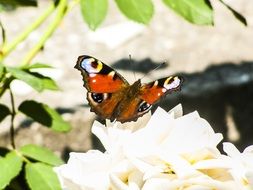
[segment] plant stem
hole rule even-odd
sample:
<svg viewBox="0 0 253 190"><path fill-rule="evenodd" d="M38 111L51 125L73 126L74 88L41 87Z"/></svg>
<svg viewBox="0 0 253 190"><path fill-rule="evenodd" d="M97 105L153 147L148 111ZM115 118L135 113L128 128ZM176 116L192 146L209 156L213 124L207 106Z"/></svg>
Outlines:
<svg viewBox="0 0 253 190"><path fill-rule="evenodd" d="M2 24L2 23L0 19L0 24L2 36L2 46L1 44L2 48L6 42L6 37L5 30ZM0 53L2 53L1 51Z"/></svg>
<svg viewBox="0 0 253 190"><path fill-rule="evenodd" d="M27 163L31 163L32 162L28 160L20 151L16 149L17 150L14 150L19 157L25 162Z"/></svg>
<svg viewBox="0 0 253 190"><path fill-rule="evenodd" d="M25 67L30 64L31 60L35 57L37 53L41 50L45 43L48 39L53 33L56 29L60 22L63 18L66 12L67 6L67 0L60 0L59 4L58 2L57 13L54 19L46 30L44 34L42 36L39 41L27 54L21 63L21 67Z"/></svg>
<svg viewBox="0 0 253 190"><path fill-rule="evenodd" d="M9 88L10 84L14 79L14 77L10 77L8 78L4 78L2 82L1 81L2 84L0 86L0 98L1 98L5 91Z"/></svg>
<svg viewBox="0 0 253 190"><path fill-rule="evenodd" d="M13 149L15 149L16 146L15 145L14 130L14 119L16 114L14 101L14 97L11 89L9 87L10 92L11 106L12 107L11 114L11 119L10 134L10 138L11 144Z"/></svg>
<svg viewBox="0 0 253 190"><path fill-rule="evenodd" d="M11 42L4 45L2 49L2 56L0 56L0 60L1 60L5 57L14 49L15 49L18 44L27 38L32 31L33 31L42 24L55 9L55 4L53 3L44 11L41 16L30 25L20 34Z"/></svg>
<svg viewBox="0 0 253 190"><path fill-rule="evenodd" d="M79 1L81 0L72 0L74 1L70 1L68 6L66 12L67 13L74 7L81 2Z"/></svg>

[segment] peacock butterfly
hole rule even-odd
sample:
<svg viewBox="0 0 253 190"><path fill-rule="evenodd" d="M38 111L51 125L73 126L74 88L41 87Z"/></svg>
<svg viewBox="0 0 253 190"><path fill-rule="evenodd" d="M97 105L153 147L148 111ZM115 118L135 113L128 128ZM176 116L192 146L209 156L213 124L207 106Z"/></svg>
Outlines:
<svg viewBox="0 0 253 190"><path fill-rule="evenodd" d="M150 110L153 104L160 100L165 95L174 91L179 90L183 81L182 77L178 76L172 76L164 78L151 82L147 84L142 84L140 79L135 82L131 85L117 72L102 62L95 58L87 55L79 56L77 62L75 66L76 69L80 70L83 77L84 87L88 90L87 95L87 99L91 108L91 111L95 112L98 116L105 119L109 119L112 121L116 120L123 123L129 121L136 121L139 117L143 115Z"/></svg>

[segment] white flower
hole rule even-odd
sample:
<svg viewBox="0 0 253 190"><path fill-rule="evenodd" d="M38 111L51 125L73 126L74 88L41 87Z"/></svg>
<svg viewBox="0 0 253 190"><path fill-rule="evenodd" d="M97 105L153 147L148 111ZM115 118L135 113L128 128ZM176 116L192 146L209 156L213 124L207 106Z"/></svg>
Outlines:
<svg viewBox="0 0 253 190"><path fill-rule="evenodd" d="M132 164L128 161L122 158L120 153L114 155L100 152L101 151L92 150L85 153L70 153L70 158L68 161L68 163L54 169L58 176L61 182L63 188L70 190L77 190L96 189L100 190L109 189L111 186L110 177L111 173L115 175L123 181L128 180L127 176L134 171Z"/></svg>
<svg viewBox="0 0 253 190"><path fill-rule="evenodd" d="M95 121L92 127L92 132L99 138L106 150L104 153L96 150L92 150L85 153L71 153L68 163L55 169L63 188L70 190L153 190L153 189L160 190L211 190L215 189L224 190L236 190L246 186L241 184L242 179L246 179L247 187L252 187L253 177L252 147L250 147L242 153L235 151L231 144L224 144L224 150L229 155L222 155L219 151L216 146L222 139L222 135L214 132L208 122L202 118L195 112L182 116L182 109L180 104L168 113L159 107L145 126L146 127L138 126L138 130L129 123L129 128L122 127L121 123L113 123L109 128Z"/></svg>
<svg viewBox="0 0 253 190"><path fill-rule="evenodd" d="M204 119L200 118L197 112L194 112L181 117L174 118L174 110L172 110L170 114L160 108L158 108L146 126L146 127L139 130L132 134L128 139L128 143L123 146L128 149L131 155L139 156L143 156L153 154L157 154L157 152L161 152L171 154L179 154L186 157L190 162L194 162L198 160L207 157L213 157L220 154L216 147L218 143L222 140L222 135L214 132L210 125ZM177 110L182 107L177 107L176 112L181 112Z"/></svg>
<svg viewBox="0 0 253 190"><path fill-rule="evenodd" d="M215 159L203 160L195 164L194 165L195 168L204 172L213 178L217 179L221 181L231 181L234 183L234 187L235 189L246 190L252 190L253 188L253 146L251 146L247 147L241 154L239 151L232 143L223 143L223 148L227 155L222 155L219 157Z"/></svg>
<svg viewBox="0 0 253 190"><path fill-rule="evenodd" d="M239 151L232 143L223 143L223 148L224 150L227 154L229 158L228 159L231 163L229 171L238 185L242 189L253 189L253 146L251 146L247 147L241 154Z"/></svg>

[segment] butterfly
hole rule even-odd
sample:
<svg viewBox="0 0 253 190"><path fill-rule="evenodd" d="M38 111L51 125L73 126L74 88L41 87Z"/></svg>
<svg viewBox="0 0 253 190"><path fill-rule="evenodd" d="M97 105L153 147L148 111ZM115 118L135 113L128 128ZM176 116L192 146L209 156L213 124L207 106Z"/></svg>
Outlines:
<svg viewBox="0 0 253 190"><path fill-rule="evenodd" d="M83 78L84 84L83 86L87 89L87 99L91 108L91 111L96 113L100 117L104 119L109 119L112 121L119 121L122 123L130 121L135 121L141 116L142 116L150 110L153 104L154 104L167 94L180 89L183 81L182 77L178 76L173 76L162 78L152 82L146 84L142 84L140 79L130 85L126 79L113 69L99 60L91 56L86 55L82 55L78 57L78 59L75 68L80 71Z"/></svg>

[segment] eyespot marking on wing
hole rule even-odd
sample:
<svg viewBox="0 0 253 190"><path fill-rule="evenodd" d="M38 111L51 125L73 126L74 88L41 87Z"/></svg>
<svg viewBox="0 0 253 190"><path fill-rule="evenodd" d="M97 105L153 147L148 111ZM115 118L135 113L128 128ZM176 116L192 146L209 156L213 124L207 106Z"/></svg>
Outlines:
<svg viewBox="0 0 253 190"><path fill-rule="evenodd" d="M163 85L163 87L167 90L177 89L181 84L182 82L182 80L177 76L173 77L170 77L166 79Z"/></svg>
<svg viewBox="0 0 253 190"><path fill-rule="evenodd" d="M97 105L101 103L105 100L109 98L110 98L111 94L107 93L100 93L88 92L88 100L91 101L92 104Z"/></svg>
<svg viewBox="0 0 253 190"><path fill-rule="evenodd" d="M89 73L94 74L94 73L98 73L102 70L103 66L103 64L99 61L97 59L97 61L93 58L84 58L81 63L80 65L81 67L82 68Z"/></svg>
<svg viewBox="0 0 253 190"><path fill-rule="evenodd" d="M151 109L152 105L145 101L142 101L139 105L137 112L138 110L138 115L142 114L147 112Z"/></svg>

